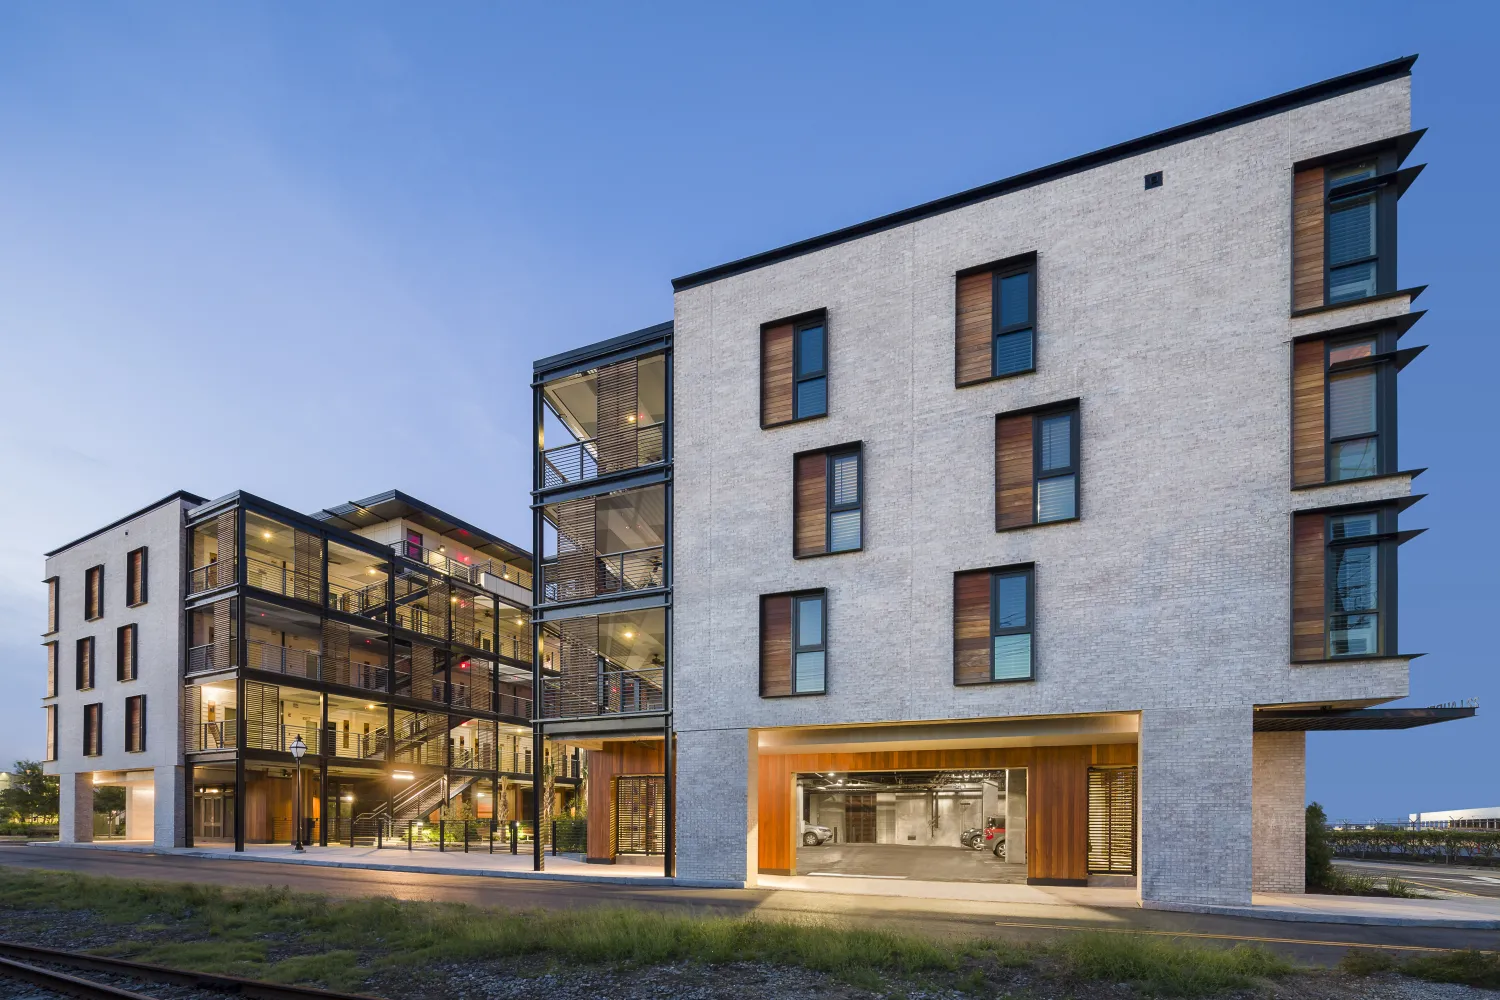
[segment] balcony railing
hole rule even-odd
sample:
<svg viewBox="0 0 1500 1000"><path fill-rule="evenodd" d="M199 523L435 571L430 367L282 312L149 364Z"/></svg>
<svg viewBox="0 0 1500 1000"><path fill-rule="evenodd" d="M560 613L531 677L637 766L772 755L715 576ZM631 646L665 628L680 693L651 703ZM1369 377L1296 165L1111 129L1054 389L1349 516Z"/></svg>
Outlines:
<svg viewBox="0 0 1500 1000"><path fill-rule="evenodd" d="M234 661L235 644L231 642L226 650L220 655L217 645L209 644L192 647L188 650L187 674L228 668L236 665Z"/></svg>
<svg viewBox="0 0 1500 1000"><path fill-rule="evenodd" d="M482 575L487 574L501 580L510 582L527 590L531 588L531 574L515 566L489 559L467 559L461 556L455 557L441 551L407 542L393 542L390 547L397 555L420 563L448 576L476 586L480 586Z"/></svg>
<svg viewBox="0 0 1500 1000"><path fill-rule="evenodd" d="M184 750L189 752L231 749L237 747L237 722L233 720L219 720L215 721L200 721L184 728Z"/></svg>
<svg viewBox="0 0 1500 1000"><path fill-rule="evenodd" d="M385 749L385 730L381 728L368 733L361 733L339 730L336 720L329 720L328 740L331 756L354 759L379 759L384 757Z"/></svg>
<svg viewBox="0 0 1500 1000"><path fill-rule="evenodd" d="M191 569L188 590L190 595L208 591L233 584L236 579L235 567L237 562L232 558L225 560L211 563Z"/></svg>
<svg viewBox="0 0 1500 1000"><path fill-rule="evenodd" d="M382 692L388 691L389 668L383 666L352 661L347 663L324 663L323 680L333 683L356 687L367 690Z"/></svg>
<svg viewBox="0 0 1500 1000"><path fill-rule="evenodd" d="M387 600L387 583L383 580L361 587L351 587L330 580L328 584L327 604L330 609L345 613L369 618L375 621L384 622Z"/></svg>
<svg viewBox="0 0 1500 1000"><path fill-rule="evenodd" d="M542 718L549 719L637 714L663 711L665 707L664 689L665 670L662 666L636 670L600 670L592 677L543 677Z"/></svg>
<svg viewBox="0 0 1500 1000"><path fill-rule="evenodd" d="M586 481L605 473L654 464L663 461L663 423L642 424L636 430L635 464L626 464L618 460L601 462L598 439L586 439L544 450L541 454L543 469L543 486L548 488Z"/></svg>
<svg viewBox="0 0 1500 1000"><path fill-rule="evenodd" d="M448 638L448 623L446 614L435 614L422 607L408 604L396 606L396 624L404 629L424 635L444 639Z"/></svg>
<svg viewBox="0 0 1500 1000"><path fill-rule="evenodd" d="M289 725L271 721L257 722L253 720L246 720L246 745L251 748L284 752L288 753L296 736L301 736L307 753L314 754L320 753L320 733L317 725Z"/></svg>
<svg viewBox="0 0 1500 1000"><path fill-rule="evenodd" d="M246 581L249 586L296 599L322 603L321 567L316 566L300 571L293 567L252 556L246 556Z"/></svg>
<svg viewBox="0 0 1500 1000"><path fill-rule="evenodd" d="M531 719L531 697L503 692L499 694L498 707L499 714L514 718Z"/></svg>
<svg viewBox="0 0 1500 1000"><path fill-rule="evenodd" d="M661 545L614 553L596 554L593 579L579 578L574 567L563 568L555 561L542 564L543 599L550 603L664 587L664 549Z"/></svg>
<svg viewBox="0 0 1500 1000"><path fill-rule="evenodd" d="M247 666L254 669L317 680L320 676L321 657L317 651L284 647L255 640L246 640Z"/></svg>

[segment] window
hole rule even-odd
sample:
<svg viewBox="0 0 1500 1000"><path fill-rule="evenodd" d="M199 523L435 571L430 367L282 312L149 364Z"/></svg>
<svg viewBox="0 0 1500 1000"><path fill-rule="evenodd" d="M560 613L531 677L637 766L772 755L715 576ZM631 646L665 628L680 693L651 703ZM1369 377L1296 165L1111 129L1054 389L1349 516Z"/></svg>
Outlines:
<svg viewBox="0 0 1500 1000"><path fill-rule="evenodd" d="M57 761L57 704L44 705L46 730L44 753L44 761Z"/></svg>
<svg viewBox="0 0 1500 1000"><path fill-rule="evenodd" d="M405 554L407 558L420 561L423 559L423 536L420 531L409 529L406 531Z"/></svg>
<svg viewBox="0 0 1500 1000"><path fill-rule="evenodd" d="M91 703L83 706L82 752L84 756L100 756L102 752L102 703Z"/></svg>
<svg viewBox="0 0 1500 1000"><path fill-rule="evenodd" d="M799 454L794 459L794 556L798 558L861 550L863 542L862 519L862 449L858 443L831 449Z"/></svg>
<svg viewBox="0 0 1500 1000"><path fill-rule="evenodd" d="M49 698L56 697L58 692L58 669L59 647L56 641L44 643L46 650L47 664L46 693L44 697Z"/></svg>
<svg viewBox="0 0 1500 1000"><path fill-rule="evenodd" d="M84 616L87 621L97 620L104 615L104 566L100 565L88 569L85 574Z"/></svg>
<svg viewBox="0 0 1500 1000"><path fill-rule="evenodd" d="M826 591L819 590L761 597L761 697L777 697L826 693L826 656L827 646Z"/></svg>
<svg viewBox="0 0 1500 1000"><path fill-rule="evenodd" d="M126 752L143 752L146 748L146 728L145 695L135 695L127 698L125 702L125 744L124 748Z"/></svg>
<svg viewBox="0 0 1500 1000"><path fill-rule="evenodd" d="M1394 506L1349 512L1306 512L1294 516L1293 589L1293 660L1302 662L1339 658L1361 658L1393 655L1395 644L1395 575L1397 546L1417 532L1397 532Z"/></svg>
<svg viewBox="0 0 1500 1000"><path fill-rule="evenodd" d="M956 293L956 384L960 387L1035 370L1036 254L1027 255L958 274Z"/></svg>
<svg viewBox="0 0 1500 1000"><path fill-rule="evenodd" d="M59 578L53 577L45 581L47 589L47 625L46 634L50 635L58 631L59 623Z"/></svg>
<svg viewBox="0 0 1500 1000"><path fill-rule="evenodd" d="M1327 197L1327 300L1330 304L1373 296L1377 293L1377 192L1366 185L1355 183L1376 177L1377 167L1374 162L1365 162L1329 171Z"/></svg>
<svg viewBox="0 0 1500 1000"><path fill-rule="evenodd" d="M145 604L148 600L147 581L147 547L142 547L127 553L126 580L126 602L129 608Z"/></svg>
<svg viewBox="0 0 1500 1000"><path fill-rule="evenodd" d="M1000 415L997 419L996 442L996 490L997 530L1075 519L1079 516L1079 420L1077 403Z"/></svg>
<svg viewBox="0 0 1500 1000"><path fill-rule="evenodd" d="M954 594L954 683L961 685L1034 679L1033 627L1034 573L1030 565L955 573Z"/></svg>
<svg viewBox="0 0 1500 1000"><path fill-rule="evenodd" d="M1380 651L1379 545L1366 541L1378 533L1378 515L1374 513L1332 516L1329 555L1330 585L1329 656L1378 655Z"/></svg>
<svg viewBox="0 0 1500 1000"><path fill-rule="evenodd" d="M93 636L77 639L76 646L75 664L76 670L76 690L89 690L94 687L95 677L95 641Z"/></svg>
<svg viewBox="0 0 1500 1000"><path fill-rule="evenodd" d="M138 678L138 625L130 624L117 628L117 681L132 681Z"/></svg>
<svg viewBox="0 0 1500 1000"><path fill-rule="evenodd" d="M761 426L765 428L826 415L828 366L826 316L822 311L801 317L766 324L761 331Z"/></svg>
<svg viewBox="0 0 1500 1000"><path fill-rule="evenodd" d="M1424 348L1396 350L1400 330L1392 328L1341 336L1337 334L1296 343L1293 349L1293 487L1301 487L1388 474L1396 470L1395 402L1397 373Z"/></svg>

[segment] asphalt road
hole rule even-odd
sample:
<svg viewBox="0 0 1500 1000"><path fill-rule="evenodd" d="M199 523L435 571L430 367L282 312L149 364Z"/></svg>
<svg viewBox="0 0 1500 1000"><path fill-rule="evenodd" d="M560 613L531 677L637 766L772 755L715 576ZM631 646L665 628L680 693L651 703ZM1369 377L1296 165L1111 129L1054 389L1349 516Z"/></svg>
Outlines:
<svg viewBox="0 0 1500 1000"><path fill-rule="evenodd" d="M379 894L404 899L457 901L512 910L614 905L699 913L750 914L782 920L802 920L957 937L995 936L1014 941L1042 941L1085 929L1189 937L1201 945L1259 943L1304 964L1334 965L1350 947L1403 953L1464 948L1500 949L1500 931L1301 923L1135 909L1028 904L1012 905L762 889L700 889L391 872L52 847L0 845L0 866L71 871L135 879L202 882L243 886L284 886L346 898Z"/></svg>
<svg viewBox="0 0 1500 1000"><path fill-rule="evenodd" d="M1377 878L1396 877L1419 889L1429 889L1466 896L1500 897L1500 868L1484 868L1418 863L1381 862L1338 859L1335 865L1348 871Z"/></svg>

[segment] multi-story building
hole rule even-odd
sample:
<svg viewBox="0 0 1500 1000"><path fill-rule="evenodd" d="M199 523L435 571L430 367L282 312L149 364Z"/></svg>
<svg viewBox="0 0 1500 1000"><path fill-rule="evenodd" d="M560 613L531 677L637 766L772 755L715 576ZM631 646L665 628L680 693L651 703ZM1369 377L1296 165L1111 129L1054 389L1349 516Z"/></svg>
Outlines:
<svg viewBox="0 0 1500 1000"><path fill-rule="evenodd" d="M1134 879L1144 900L1173 904L1242 904L1254 890L1302 890L1305 730L1409 726L1473 712L1370 709L1407 694L1409 653L1398 644L1396 573L1415 472L1397 462L1397 373L1421 350L1397 345L1421 315L1396 270L1398 202L1421 168L1405 164L1421 133L1410 129L1410 58L1321 83L676 280L674 322L537 362L536 551L546 553L536 588L538 736L590 740L590 857L603 861L638 852L649 815L679 878L739 883L806 870L825 835L850 845L955 846L965 828L989 829L1004 863L974 876L1082 886L1104 874Z"/></svg>
<svg viewBox="0 0 1500 1000"><path fill-rule="evenodd" d="M524 549L396 491L304 515L240 491L214 501L181 492L48 554L48 772L61 775L62 840L115 836L167 846L285 842L295 839L295 743L302 746L301 839L314 844L376 839L404 820L520 818L531 808L531 558ZM547 764L554 797L570 796L582 777L578 752L556 743ZM94 790L117 785L126 789L123 826L95 820Z"/></svg>

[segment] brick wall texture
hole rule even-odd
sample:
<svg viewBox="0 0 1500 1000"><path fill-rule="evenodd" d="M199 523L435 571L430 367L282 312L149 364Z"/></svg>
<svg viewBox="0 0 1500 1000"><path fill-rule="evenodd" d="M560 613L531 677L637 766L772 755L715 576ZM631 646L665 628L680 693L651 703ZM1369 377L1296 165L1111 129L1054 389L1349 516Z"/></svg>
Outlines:
<svg viewBox="0 0 1500 1000"><path fill-rule="evenodd" d="M1252 887L1255 892L1302 893L1305 887L1305 732L1287 733L1255 733L1253 742Z"/></svg>

